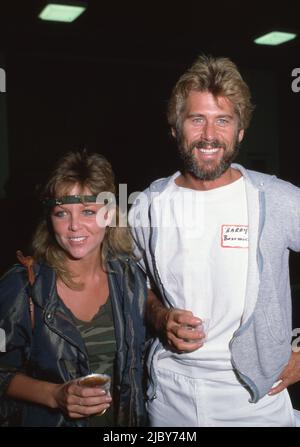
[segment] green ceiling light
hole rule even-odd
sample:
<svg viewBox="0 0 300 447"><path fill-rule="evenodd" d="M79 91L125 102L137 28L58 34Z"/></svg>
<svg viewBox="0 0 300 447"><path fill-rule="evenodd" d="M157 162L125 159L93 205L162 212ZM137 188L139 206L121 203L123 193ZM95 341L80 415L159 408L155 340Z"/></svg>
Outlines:
<svg viewBox="0 0 300 447"><path fill-rule="evenodd" d="M259 37L254 40L255 44L266 45L271 45L273 46L278 45L291 40L295 38L298 34L293 33L278 31L273 31Z"/></svg>
<svg viewBox="0 0 300 447"><path fill-rule="evenodd" d="M39 15L40 19L49 21L68 22L73 22L77 18L85 11L87 6L82 4L78 5L75 1L74 4L66 4L50 3L43 9Z"/></svg>

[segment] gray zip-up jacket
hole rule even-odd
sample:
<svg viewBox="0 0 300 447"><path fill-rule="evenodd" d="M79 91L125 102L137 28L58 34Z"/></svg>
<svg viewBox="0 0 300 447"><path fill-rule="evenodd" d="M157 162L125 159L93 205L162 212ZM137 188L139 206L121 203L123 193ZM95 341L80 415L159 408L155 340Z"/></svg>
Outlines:
<svg viewBox="0 0 300 447"><path fill-rule="evenodd" d="M276 177L248 170L237 164L231 166L239 170L244 176L246 187L249 233L249 251L245 306L240 326L233 336L230 343L231 359L234 370L250 393L250 402L256 402L266 394L277 380L288 362L291 354L291 339L292 335L291 318L291 297L288 260L289 250L300 251L300 189L295 186ZM158 230L153 204L153 200L163 192L174 176L152 182L151 184L136 200L130 212L129 219L135 241L141 257L140 264L150 279L157 287L165 304L170 307L170 300L158 273L156 266L155 252ZM148 399L155 399L157 357L162 346L158 339L153 339L148 356L148 370L149 376Z"/></svg>

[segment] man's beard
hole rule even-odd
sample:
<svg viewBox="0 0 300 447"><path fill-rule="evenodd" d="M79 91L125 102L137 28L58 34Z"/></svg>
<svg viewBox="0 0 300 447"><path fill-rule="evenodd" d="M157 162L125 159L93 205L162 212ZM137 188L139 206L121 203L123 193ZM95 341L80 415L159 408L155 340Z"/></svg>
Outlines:
<svg viewBox="0 0 300 447"><path fill-rule="evenodd" d="M208 141L203 139L195 141L186 149L185 148L182 139L178 140L178 146L179 154L183 162L184 171L185 171L193 175L197 179L205 181L210 181L218 179L230 166L233 161L237 156L239 152L239 148L240 144L237 138L233 148L233 149L228 152L226 145L218 140ZM223 158L216 164L212 161L203 162L201 167L192 151L196 148L198 150L202 148L206 149L221 148L223 149Z"/></svg>

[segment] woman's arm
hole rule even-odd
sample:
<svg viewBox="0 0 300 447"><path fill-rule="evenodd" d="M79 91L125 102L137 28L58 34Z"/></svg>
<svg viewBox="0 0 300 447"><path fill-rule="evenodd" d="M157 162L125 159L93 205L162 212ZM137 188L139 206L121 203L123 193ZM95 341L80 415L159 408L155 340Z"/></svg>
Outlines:
<svg viewBox="0 0 300 447"><path fill-rule="evenodd" d="M83 387L78 384L78 379L62 384L56 384L32 378L23 374L17 373L11 380L6 391L6 396L15 399L31 402L49 407L55 409L59 409L71 418L81 418L100 413L109 407L112 399L100 388Z"/></svg>
<svg viewBox="0 0 300 447"><path fill-rule="evenodd" d="M11 380L7 388L6 392L6 396L14 399L18 399L28 401L47 406L51 408L56 408L54 396L53 395L56 385L52 383L38 380L32 378L21 373L17 373Z"/></svg>

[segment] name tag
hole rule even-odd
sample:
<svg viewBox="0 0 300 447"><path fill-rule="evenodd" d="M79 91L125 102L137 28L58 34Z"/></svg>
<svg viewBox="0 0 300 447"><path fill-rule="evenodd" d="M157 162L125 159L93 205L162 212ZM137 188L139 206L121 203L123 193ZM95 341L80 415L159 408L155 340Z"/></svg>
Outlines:
<svg viewBox="0 0 300 447"><path fill-rule="evenodd" d="M224 248L248 248L248 225L221 225L221 246Z"/></svg>

